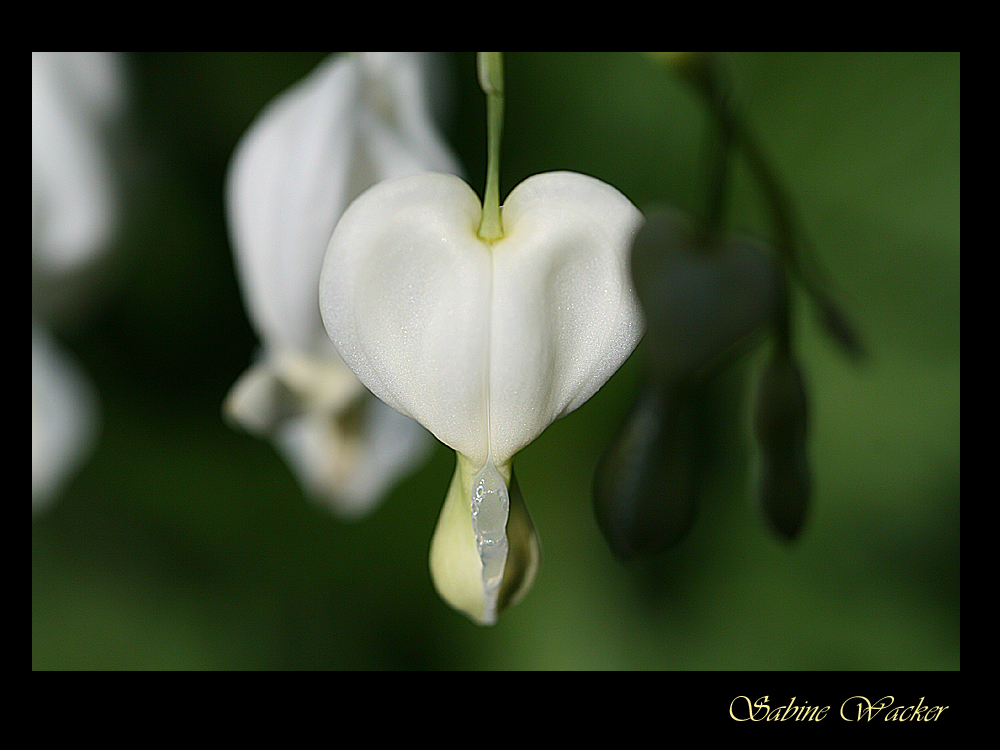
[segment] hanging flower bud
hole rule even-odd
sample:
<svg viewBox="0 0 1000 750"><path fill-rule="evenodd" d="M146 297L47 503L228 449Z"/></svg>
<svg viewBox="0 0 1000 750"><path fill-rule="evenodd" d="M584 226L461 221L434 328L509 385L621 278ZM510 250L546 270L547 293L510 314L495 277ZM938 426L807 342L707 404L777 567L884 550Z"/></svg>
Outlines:
<svg viewBox="0 0 1000 750"><path fill-rule="evenodd" d="M769 254L748 240L709 241L697 236L681 213L665 209L653 209L635 238L631 255L632 274L648 325L643 347L646 380L618 434L611 440L595 475L594 500L596 518L612 550L622 559L663 551L678 543L690 528L696 512L698 480L692 445L690 386L763 327L775 312L782 281Z"/></svg>
<svg viewBox="0 0 1000 750"><path fill-rule="evenodd" d="M806 391L801 371L790 355L779 349L764 368L759 384L754 425L759 451L759 498L765 517L772 528L783 538L790 541L799 535L807 513L811 483L810 469L807 453L808 423L808 407Z"/></svg>
<svg viewBox="0 0 1000 750"><path fill-rule="evenodd" d="M775 313L782 280L769 253L748 239L713 240L704 245L680 212L658 209L647 213L646 222L638 234L632 249L631 262L637 293L646 315L648 330L643 346L644 355L659 378L669 383L700 375L763 327Z"/></svg>
<svg viewBox="0 0 1000 750"><path fill-rule="evenodd" d="M622 560L663 551L675 545L686 535L694 520L697 498L688 405L681 388L670 387L649 378L642 386L620 431L611 441L597 468L594 486L594 504L597 521L612 551Z"/></svg>

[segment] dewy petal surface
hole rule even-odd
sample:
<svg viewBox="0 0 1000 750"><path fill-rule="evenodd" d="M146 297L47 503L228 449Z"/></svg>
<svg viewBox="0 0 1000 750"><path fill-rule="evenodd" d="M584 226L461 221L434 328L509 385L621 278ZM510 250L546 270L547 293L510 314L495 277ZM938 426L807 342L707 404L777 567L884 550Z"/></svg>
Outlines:
<svg viewBox="0 0 1000 750"><path fill-rule="evenodd" d="M619 191L593 177L557 171L528 178L511 192L502 210L504 238L493 246L494 270L490 375L490 402L493 459L498 463L504 462L540 434L554 420L578 408L598 390L632 352L643 332L641 313L633 291L627 260L631 239L642 223L642 215Z"/></svg>
<svg viewBox="0 0 1000 750"><path fill-rule="evenodd" d="M395 409L419 421L445 443L477 461L485 462L486 396L485 370L489 331L490 249L476 237L481 214L479 198L461 179L438 173L383 182L365 193L349 207L332 238L320 283L320 306L329 335L349 366L373 393Z"/></svg>
<svg viewBox="0 0 1000 750"><path fill-rule="evenodd" d="M490 245L477 236L482 210L478 196L461 180L451 175L427 174L386 181L365 192L347 209L332 237L321 279L321 310L328 333L344 360L372 392L401 412L413 417L479 468L490 455L497 466L505 463L555 419L577 408L603 384L632 351L642 333L642 320L628 271L628 250L643 216L619 191L593 178L574 173L556 172L532 176L512 190L502 210L504 237Z"/></svg>

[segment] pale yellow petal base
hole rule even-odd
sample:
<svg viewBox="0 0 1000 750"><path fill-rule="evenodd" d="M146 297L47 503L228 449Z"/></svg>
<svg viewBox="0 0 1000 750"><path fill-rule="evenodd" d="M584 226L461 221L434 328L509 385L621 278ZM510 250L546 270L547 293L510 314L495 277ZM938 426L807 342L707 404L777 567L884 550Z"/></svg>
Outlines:
<svg viewBox="0 0 1000 750"><path fill-rule="evenodd" d="M483 569L472 519L472 499L473 483L480 467L475 467L462 454L458 454L456 469L431 543L430 554L430 569L435 588L448 604L480 625L493 625L499 612L518 602L530 588L540 565L541 553L539 541L510 462L496 468L508 486L510 505L506 530L509 549L496 607L489 606L482 573Z"/></svg>

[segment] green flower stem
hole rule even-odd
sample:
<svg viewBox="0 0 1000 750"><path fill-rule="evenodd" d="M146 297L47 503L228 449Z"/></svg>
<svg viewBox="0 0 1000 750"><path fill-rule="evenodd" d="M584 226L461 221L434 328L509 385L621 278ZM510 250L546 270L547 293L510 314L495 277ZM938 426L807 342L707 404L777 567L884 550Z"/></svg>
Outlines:
<svg viewBox="0 0 1000 750"><path fill-rule="evenodd" d="M827 333L857 362L865 357L864 345L851 323L824 289L823 276L805 234L801 229L791 200L787 195L766 157L763 149L749 125L725 99L705 95L714 114L731 133L734 141L739 144L743 157L758 183L770 207L775 229L775 246L785 262L788 273L797 279L820 313L820 320ZM803 264L807 259L812 267L807 269Z"/></svg>
<svg viewBox="0 0 1000 750"><path fill-rule="evenodd" d="M715 241L723 234L729 183L733 136L732 128L711 116L706 123L706 155L708 167L708 177L703 222L699 230L704 233L702 245L707 248L715 245Z"/></svg>
<svg viewBox="0 0 1000 750"><path fill-rule="evenodd" d="M499 193L499 166L500 144L503 121L503 77L501 52L478 52L477 57L478 74L480 84L487 97L487 120L488 142L487 178L483 204L483 215L478 234L481 239L491 243L503 237Z"/></svg>
<svg viewBox="0 0 1000 750"><path fill-rule="evenodd" d="M743 119L729 97L725 73L718 58L710 53L677 53L660 56L662 60L673 65L705 101L711 116L719 125L723 142L737 146L757 182L769 207L775 233L775 246L789 274L795 277L819 310L823 327L856 361L864 357L864 346L851 324L823 288L822 274L795 214L792 203L768 160L760 143L747 121ZM718 194L718 204L707 207L709 226L721 216L722 195ZM804 267L804 260L810 261L811 268ZM780 335L788 336L787 325Z"/></svg>
<svg viewBox="0 0 1000 750"><path fill-rule="evenodd" d="M728 142L737 143L769 206L775 233L775 246L785 263L785 273L795 275L814 298L820 295L819 286L803 271L797 249L797 241L802 239L801 232L796 231L792 204L771 167L755 134L738 112L725 92L726 88L717 65L709 64L702 69L702 74L694 79L707 104L712 116L716 121ZM773 325L776 349L788 355L792 348L792 298L790 289L787 284Z"/></svg>

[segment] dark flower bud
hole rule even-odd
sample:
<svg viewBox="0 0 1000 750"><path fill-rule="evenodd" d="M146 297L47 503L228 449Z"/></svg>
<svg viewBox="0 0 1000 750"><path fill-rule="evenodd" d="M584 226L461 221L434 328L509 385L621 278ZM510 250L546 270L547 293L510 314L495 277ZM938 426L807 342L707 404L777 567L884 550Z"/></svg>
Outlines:
<svg viewBox="0 0 1000 750"><path fill-rule="evenodd" d="M811 478L807 452L808 422L808 404L802 373L788 353L777 353L764 368L758 389L754 427L759 450L759 498L765 517L772 528L783 538L790 541L795 539L801 531L807 511L811 484Z"/></svg>
<svg viewBox="0 0 1000 750"><path fill-rule="evenodd" d="M776 312L783 280L771 254L749 240L704 241L692 231L682 214L668 210L654 210L649 213L633 244L631 260L633 279L646 317L647 329L643 346L650 366L660 378L674 383L701 374L770 321Z"/></svg>
<svg viewBox="0 0 1000 750"><path fill-rule="evenodd" d="M613 552L622 560L663 551L677 544L689 530L695 515L696 491L691 449L690 431L685 418L684 402L680 391L647 381L641 388L625 421L603 456L597 468L594 485L594 504L597 521Z"/></svg>

